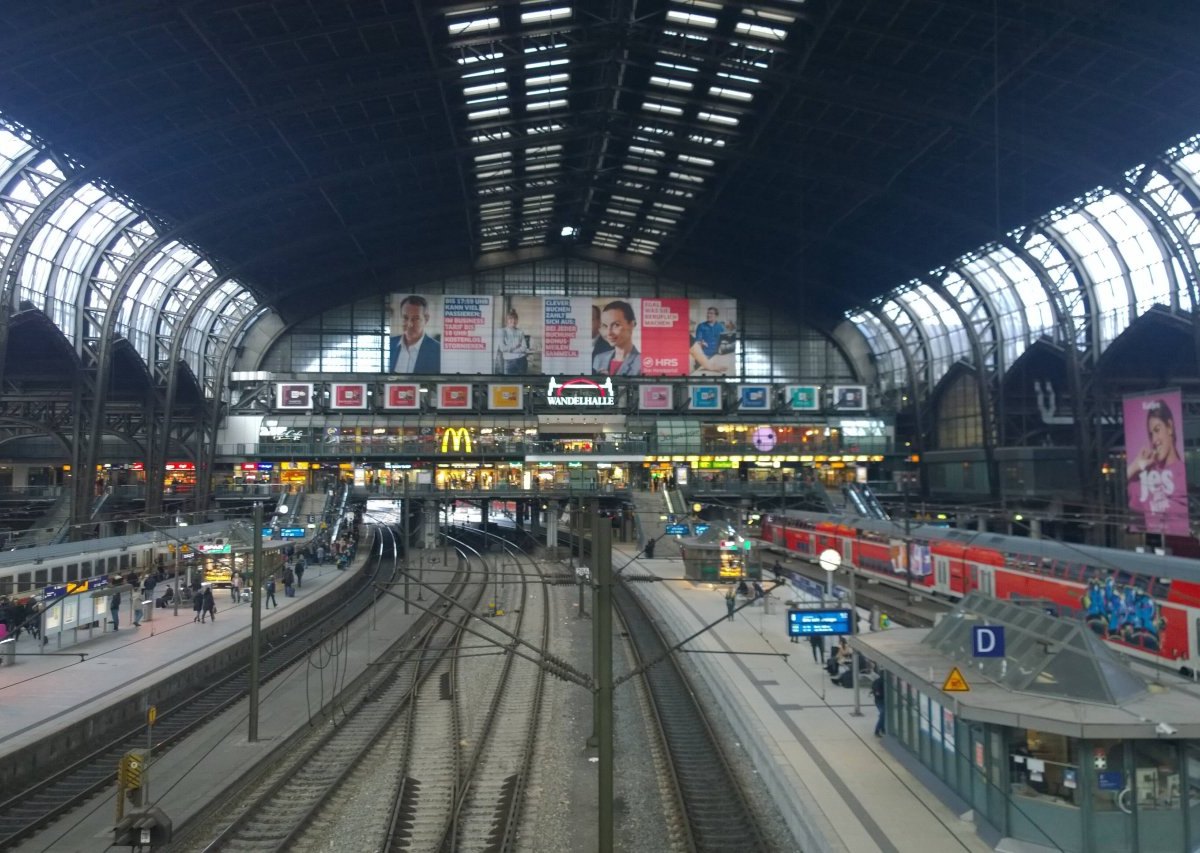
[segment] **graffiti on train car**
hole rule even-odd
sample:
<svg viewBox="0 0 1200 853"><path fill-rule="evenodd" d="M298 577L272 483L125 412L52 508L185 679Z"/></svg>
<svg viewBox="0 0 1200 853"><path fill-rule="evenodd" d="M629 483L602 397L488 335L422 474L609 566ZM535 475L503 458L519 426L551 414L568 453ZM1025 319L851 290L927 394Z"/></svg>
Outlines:
<svg viewBox="0 0 1200 853"><path fill-rule="evenodd" d="M1134 586L1118 583L1110 576L1094 577L1089 581L1081 600L1087 623L1096 633L1105 638L1118 640L1148 651L1158 652L1162 650L1162 637L1167 624L1157 603L1144 591Z"/></svg>

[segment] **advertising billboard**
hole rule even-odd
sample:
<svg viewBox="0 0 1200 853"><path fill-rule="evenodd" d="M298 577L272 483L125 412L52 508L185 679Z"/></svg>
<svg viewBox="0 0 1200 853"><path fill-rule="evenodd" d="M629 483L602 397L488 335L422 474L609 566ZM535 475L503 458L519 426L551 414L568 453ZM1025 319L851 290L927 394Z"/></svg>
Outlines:
<svg viewBox="0 0 1200 853"><path fill-rule="evenodd" d="M419 386L414 383L389 383L384 385L384 410L417 410L420 406Z"/></svg>
<svg viewBox="0 0 1200 853"><path fill-rule="evenodd" d="M1160 534L1189 535L1186 472L1183 453L1182 394L1176 389L1152 394L1125 397L1123 401L1123 408L1128 506L1134 517L1133 530Z"/></svg>
<svg viewBox="0 0 1200 853"><path fill-rule="evenodd" d="M367 408L367 386L363 383L333 383L330 392L330 408L336 410L362 410Z"/></svg>
<svg viewBox="0 0 1200 853"><path fill-rule="evenodd" d="M313 383L281 383L276 386L276 408L296 410L311 410L313 406Z"/></svg>
<svg viewBox="0 0 1200 853"><path fill-rule="evenodd" d="M389 355L384 369L393 374L593 375L626 376L723 376L737 374L739 344L736 300L718 299L456 295L398 294L388 300Z"/></svg>
<svg viewBox="0 0 1200 853"><path fill-rule="evenodd" d="M833 387L833 409L839 411L865 411L867 407L866 387L861 385L838 385Z"/></svg>
<svg viewBox="0 0 1200 853"><path fill-rule="evenodd" d="M721 386L717 385L696 385L688 387L689 410L720 411L722 407Z"/></svg>
<svg viewBox="0 0 1200 853"><path fill-rule="evenodd" d="M744 385L739 388L738 405L739 410L765 411L770 409L771 399L771 389L769 385Z"/></svg>
<svg viewBox="0 0 1200 853"><path fill-rule="evenodd" d="M495 383L488 385L488 409L493 410L515 410L519 411L523 409L523 386L518 384L503 384Z"/></svg>
<svg viewBox="0 0 1200 853"><path fill-rule="evenodd" d="M468 384L438 384L437 389L437 406L439 410L459 410L472 408L472 386Z"/></svg>
<svg viewBox="0 0 1200 853"><path fill-rule="evenodd" d="M819 386L813 385L793 385L786 388L785 397L788 407L795 411L819 411L820 403Z"/></svg>
<svg viewBox="0 0 1200 853"><path fill-rule="evenodd" d="M665 384L644 384L639 386L639 411L670 411L673 407L673 389L671 385Z"/></svg>

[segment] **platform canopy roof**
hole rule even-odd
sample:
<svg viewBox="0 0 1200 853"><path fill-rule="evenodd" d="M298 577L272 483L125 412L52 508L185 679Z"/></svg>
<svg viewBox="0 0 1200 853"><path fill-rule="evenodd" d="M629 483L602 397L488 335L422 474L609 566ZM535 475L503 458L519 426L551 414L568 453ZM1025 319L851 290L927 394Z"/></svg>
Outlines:
<svg viewBox="0 0 1200 853"><path fill-rule="evenodd" d="M6 0L0 6L0 111L70 158L92 179L156 213L174 237L204 254L291 320L370 292L523 258L566 253L624 264L830 319L1124 173L1130 166L1200 131L1200 4L1187 0L760 0L751 3L714 0L211 0L171 3L120 0Z"/></svg>
<svg viewBox="0 0 1200 853"><path fill-rule="evenodd" d="M938 622L924 640L924 644L952 659L972 661L975 671L1011 690L1076 701L1121 705L1147 693L1146 683L1135 673L1082 621L1047 615L1034 602L1020 604L974 592L967 596ZM979 626L1000 626L1004 632L1005 644L1003 657L977 657L973 656L973 629Z"/></svg>

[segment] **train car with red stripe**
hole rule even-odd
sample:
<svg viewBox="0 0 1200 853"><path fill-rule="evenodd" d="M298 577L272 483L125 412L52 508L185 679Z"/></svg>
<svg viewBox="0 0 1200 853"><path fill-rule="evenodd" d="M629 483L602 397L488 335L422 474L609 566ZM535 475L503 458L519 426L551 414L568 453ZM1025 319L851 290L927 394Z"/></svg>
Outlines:
<svg viewBox="0 0 1200 853"><path fill-rule="evenodd" d="M1194 668L1200 657L1200 561L1046 540L921 525L908 530L891 521L798 511L764 515L760 537L772 547L814 560L826 549L836 549L844 562L889 584L920 589L953 600L977 590L1002 599L1033 600L1059 615L1084 620L1095 632L1130 655L1156 663Z"/></svg>

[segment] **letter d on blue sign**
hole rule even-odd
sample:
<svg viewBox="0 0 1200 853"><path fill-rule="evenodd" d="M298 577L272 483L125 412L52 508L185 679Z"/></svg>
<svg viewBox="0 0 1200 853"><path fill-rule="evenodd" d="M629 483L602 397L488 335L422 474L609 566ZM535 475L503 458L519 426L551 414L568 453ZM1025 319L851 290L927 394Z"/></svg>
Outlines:
<svg viewBox="0 0 1200 853"><path fill-rule="evenodd" d="M972 631L972 649L974 657L1005 657L1005 645L1004 628L1000 626L973 626Z"/></svg>

